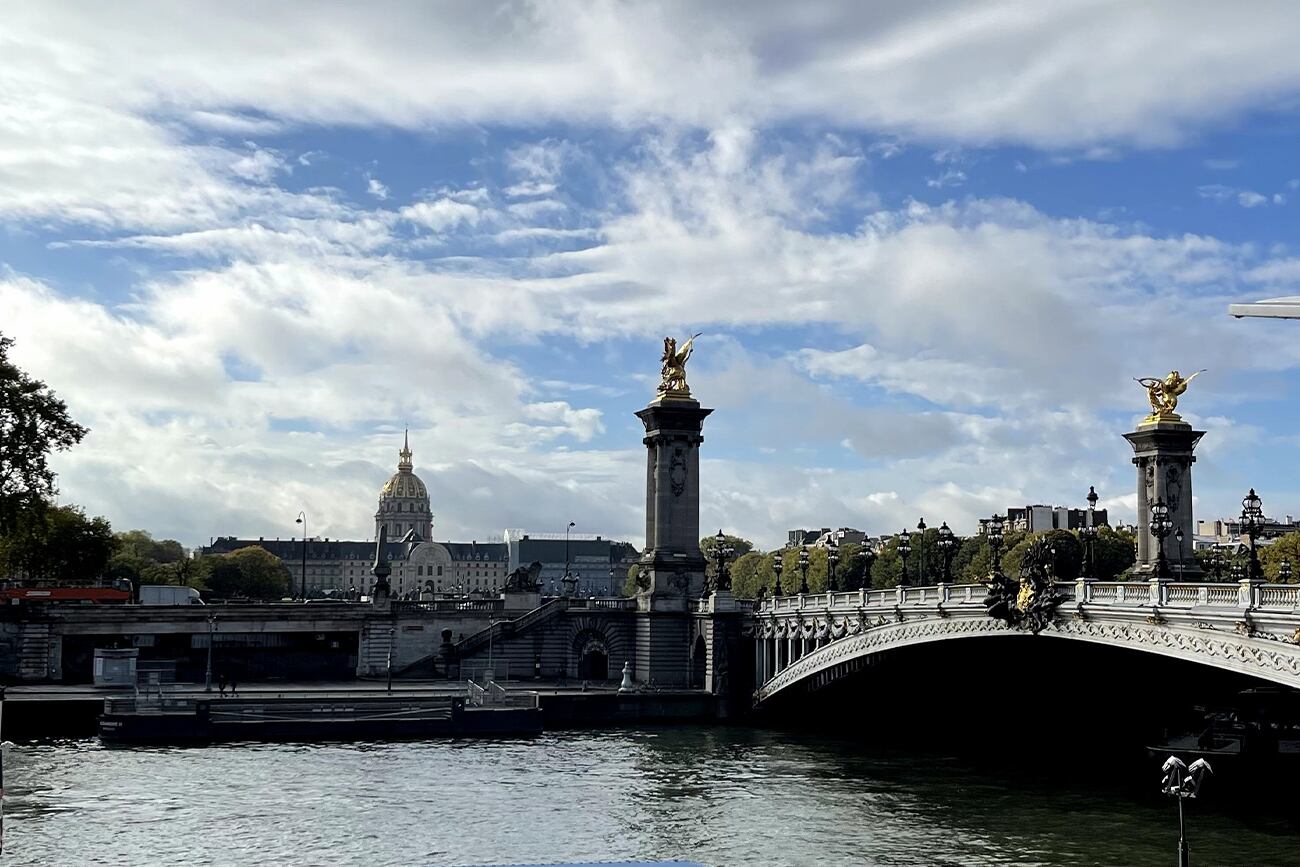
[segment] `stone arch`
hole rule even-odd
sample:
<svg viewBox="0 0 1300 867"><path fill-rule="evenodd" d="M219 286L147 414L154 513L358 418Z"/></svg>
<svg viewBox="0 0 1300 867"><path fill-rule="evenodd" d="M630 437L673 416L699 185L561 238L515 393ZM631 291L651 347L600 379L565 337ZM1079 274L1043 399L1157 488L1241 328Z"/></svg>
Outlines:
<svg viewBox="0 0 1300 867"><path fill-rule="evenodd" d="M859 661L882 652L928 643L991 636L1020 636L1026 639L1083 641L1157 654L1236 673L1300 689L1300 645L1275 638L1242 635L1235 632L1171 626L1131 620L1072 619L1059 620L1038 634L1008 628L1004 623L988 618L925 618L866 626L850 618L838 619L769 622L756 633L761 637L815 640L819 635L841 636L798 657L755 691L753 703L757 706L786 689L814 678L833 679Z"/></svg>
<svg viewBox="0 0 1300 867"><path fill-rule="evenodd" d="M610 675L610 646L603 632L588 628L580 631L573 638L572 649L578 678L584 680L608 680Z"/></svg>
<svg viewBox="0 0 1300 867"><path fill-rule="evenodd" d="M708 650L704 635L698 634L693 644L691 657L690 680L689 687L696 689L701 689L705 687L708 658Z"/></svg>

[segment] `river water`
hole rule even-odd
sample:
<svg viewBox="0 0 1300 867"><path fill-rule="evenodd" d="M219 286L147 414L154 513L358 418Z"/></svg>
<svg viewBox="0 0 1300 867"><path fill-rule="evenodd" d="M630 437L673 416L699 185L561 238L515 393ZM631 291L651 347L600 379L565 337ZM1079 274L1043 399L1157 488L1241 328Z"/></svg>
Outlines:
<svg viewBox="0 0 1300 867"><path fill-rule="evenodd" d="M1175 803L1127 790L1088 766L1044 754L1029 772L990 771L944 755L884 751L841 737L735 728L682 726L628 730L549 733L537 740L296 745L234 745L179 749L103 749L94 741L18 744L7 761L2 865L231 864L466 865L657 859L695 860L708 865L1166 865L1174 863L1177 823ZM1188 817L1194 864L1300 866L1300 798L1293 790L1261 816L1237 798L1193 805Z"/></svg>

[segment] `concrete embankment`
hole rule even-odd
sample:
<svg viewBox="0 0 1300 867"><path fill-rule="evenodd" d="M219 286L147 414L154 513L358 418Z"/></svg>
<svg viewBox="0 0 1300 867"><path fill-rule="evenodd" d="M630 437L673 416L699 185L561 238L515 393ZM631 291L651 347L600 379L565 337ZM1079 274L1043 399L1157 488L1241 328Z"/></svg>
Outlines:
<svg viewBox="0 0 1300 867"><path fill-rule="evenodd" d="M651 722L680 721L708 722L717 718L718 699L699 691L672 691L620 694L612 688L582 688L522 683L506 685L510 691L537 691L546 729L605 727ZM96 736L105 696L130 694L122 691L99 690L92 687L46 686L20 686L7 688L3 714L3 737L13 740L52 738L83 738ZM248 684L240 687L240 696L292 696L310 699L315 694L329 693L328 701L342 700L338 696L372 696L388 692L383 684L355 681L342 683L282 684ZM464 693L464 687L443 682L394 683L394 693L426 696ZM176 692L186 695L202 693L202 686L182 686Z"/></svg>

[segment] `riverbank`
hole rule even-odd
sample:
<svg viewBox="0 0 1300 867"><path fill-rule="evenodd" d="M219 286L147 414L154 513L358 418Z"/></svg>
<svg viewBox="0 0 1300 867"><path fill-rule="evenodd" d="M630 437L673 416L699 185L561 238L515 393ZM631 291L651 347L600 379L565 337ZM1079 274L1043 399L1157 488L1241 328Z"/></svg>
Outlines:
<svg viewBox="0 0 1300 867"><path fill-rule="evenodd" d="M502 684L510 692L536 692L546 730L625 725L671 721L711 721L717 717L717 699L699 691L668 691L620 694L615 687L539 681L508 681ZM133 690L98 689L87 685L16 685L5 690L2 737L16 741L43 738L83 738L96 736L106 697L133 695ZM465 684L440 681L396 681L390 689L386 683L365 681L241 684L237 693L242 698L295 699L340 702L391 695L432 699L465 694ZM208 694L200 684L179 684L168 688L167 695L185 698L209 697L218 702L223 700L217 688Z"/></svg>

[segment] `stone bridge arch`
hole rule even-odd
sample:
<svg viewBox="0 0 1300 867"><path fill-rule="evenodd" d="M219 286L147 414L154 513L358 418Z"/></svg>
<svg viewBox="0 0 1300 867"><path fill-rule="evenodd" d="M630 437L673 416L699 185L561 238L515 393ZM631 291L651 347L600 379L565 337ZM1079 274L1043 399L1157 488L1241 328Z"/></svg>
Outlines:
<svg viewBox="0 0 1300 867"><path fill-rule="evenodd" d="M862 668L876 655L917 645L995 636L1017 636L1026 640L1075 641L1145 652L1240 674L1279 685L1300 688L1300 596L1296 588L1222 587L1201 584L1151 586L1148 581L1081 588L1058 610L1056 618L1038 634L1012 628L983 614L982 593L957 587L915 588L768 601L754 622L756 681L753 703L758 708L793 686L827 684Z"/></svg>

